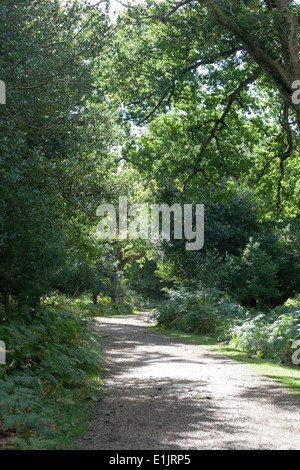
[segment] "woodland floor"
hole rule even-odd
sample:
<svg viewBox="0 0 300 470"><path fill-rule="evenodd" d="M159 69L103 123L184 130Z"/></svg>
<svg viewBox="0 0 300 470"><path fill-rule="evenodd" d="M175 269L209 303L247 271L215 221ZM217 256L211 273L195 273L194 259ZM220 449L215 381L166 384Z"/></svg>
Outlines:
<svg viewBox="0 0 300 470"><path fill-rule="evenodd" d="M120 317L108 317L99 319L105 355L104 385L94 418L88 425L88 430L79 444L79 449L108 450L245 450L266 450L300 450L300 399L287 391L279 384L258 374L251 366L233 361L207 350L202 346L190 344L182 340L148 328L149 313Z"/></svg>

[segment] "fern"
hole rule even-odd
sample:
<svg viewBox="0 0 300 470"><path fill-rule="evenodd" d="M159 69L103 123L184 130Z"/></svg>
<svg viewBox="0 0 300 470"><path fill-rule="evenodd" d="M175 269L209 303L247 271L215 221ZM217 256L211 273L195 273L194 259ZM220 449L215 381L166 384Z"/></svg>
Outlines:
<svg viewBox="0 0 300 470"><path fill-rule="evenodd" d="M95 377L100 376L102 364L102 354L101 341L95 320L88 320L78 312L74 313L57 308L46 307L38 311L34 324L17 319L0 326L0 337L7 345L7 365L0 365L0 422L4 431L19 437L13 441L16 448L25 449L45 449L56 448L59 440L72 436L74 426L70 425L68 415L77 416L85 410L84 401L88 398L94 399L95 393L99 394L99 384Z"/></svg>
<svg viewBox="0 0 300 470"><path fill-rule="evenodd" d="M300 310L299 306L285 307L278 307L273 310L261 312L244 308L217 289L201 290L181 289L169 292L169 299L161 303L153 317L159 325L178 329L191 333L215 334L220 341L229 343L233 346L241 349L249 354L264 358L268 358L279 363L289 363L293 352L292 345L294 341L300 339Z"/></svg>

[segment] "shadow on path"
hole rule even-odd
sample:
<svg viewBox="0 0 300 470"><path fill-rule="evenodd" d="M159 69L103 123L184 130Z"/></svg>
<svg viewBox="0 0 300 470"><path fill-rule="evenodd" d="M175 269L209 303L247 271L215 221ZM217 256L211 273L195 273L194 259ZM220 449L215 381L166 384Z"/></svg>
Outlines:
<svg viewBox="0 0 300 470"><path fill-rule="evenodd" d="M104 387L101 393L101 401L97 404L95 417L88 425L88 431L80 443L80 449L146 450L181 449L185 450L200 449L295 449L300 448L300 438L299 399L285 392L276 383L259 376L245 364L240 364L180 339L168 336L160 332L149 331L146 327L145 314L128 318L110 318L100 319L105 355Z"/></svg>

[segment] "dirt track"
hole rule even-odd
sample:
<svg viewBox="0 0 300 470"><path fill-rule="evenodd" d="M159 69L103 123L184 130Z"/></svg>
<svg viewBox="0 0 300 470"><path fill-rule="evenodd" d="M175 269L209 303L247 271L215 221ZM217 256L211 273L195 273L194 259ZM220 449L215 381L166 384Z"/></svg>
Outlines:
<svg viewBox="0 0 300 470"><path fill-rule="evenodd" d="M105 382L95 418L88 424L88 431L83 437L79 445L79 449L110 450L189 450L220 449L224 450L261 449L287 450L300 449L300 399L288 393L277 383L262 377L247 365L236 363L207 350L203 347L190 344L147 328L148 314L100 319L105 355Z"/></svg>

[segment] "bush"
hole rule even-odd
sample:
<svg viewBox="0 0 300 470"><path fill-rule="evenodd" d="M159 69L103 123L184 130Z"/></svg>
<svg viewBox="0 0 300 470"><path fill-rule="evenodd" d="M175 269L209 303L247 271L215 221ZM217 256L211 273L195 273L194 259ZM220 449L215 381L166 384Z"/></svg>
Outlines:
<svg viewBox="0 0 300 470"><path fill-rule="evenodd" d="M104 314L109 316L112 315L124 315L133 314L134 312L134 306L132 303L128 302L125 301L124 303L119 305L113 302L105 307Z"/></svg>
<svg viewBox="0 0 300 470"><path fill-rule="evenodd" d="M272 311L267 313L261 313L249 319L242 324L235 326L232 330L232 337L231 344L237 347L241 348L249 354L255 355L259 357L271 359L275 362L280 363L290 363L293 350L292 346L294 341L300 340L300 307L278 307Z"/></svg>
<svg viewBox="0 0 300 470"><path fill-rule="evenodd" d="M163 300L165 297L163 290L165 288L169 288L173 287L173 283L169 282L163 282L161 278L157 274L157 263L153 260L144 259L143 264L135 261L125 269L126 287L140 296L145 302L151 300L149 301L157 302Z"/></svg>
<svg viewBox="0 0 300 470"><path fill-rule="evenodd" d="M216 331L217 323L216 311L212 306L208 304L200 291L195 293L184 292L184 290L178 291L180 292L171 291L169 300L161 302L158 308L158 312L155 317L159 325L164 326L173 327L179 330L194 333L203 333L211 334Z"/></svg>
<svg viewBox="0 0 300 470"><path fill-rule="evenodd" d="M226 342L235 347L240 348L251 355L269 359L277 363L291 363L291 357L294 351L293 346L294 341L300 340L300 305L277 307L273 310L260 312L255 309L250 310L243 307L221 291L216 289L206 290L181 290L169 292L169 299L159 305L154 317L159 326L177 329L189 333L214 334L220 342Z"/></svg>
<svg viewBox="0 0 300 470"><path fill-rule="evenodd" d="M0 366L0 431L18 439L13 442L21 448L46 449L56 448L59 439L71 437L79 422L82 411L78 405L79 401L83 410L85 400L92 399L97 382L96 376L100 375L102 360L101 344L95 323L69 311L45 307L38 311L30 323L17 319L0 326L0 339L5 342L7 354L6 365Z"/></svg>
<svg viewBox="0 0 300 470"><path fill-rule="evenodd" d="M171 240L167 243L162 243L160 248L164 254L158 261L159 273L163 279L171 279L181 286L188 285L196 289L200 282L205 289L219 288L242 305L249 308L256 307L266 309L273 309L279 305L284 305L288 298L294 297L299 292L300 280L299 257L299 216L293 219L286 219L281 222L275 219L259 219L259 205L248 192L235 194L230 200L206 200L202 198L205 208L204 222L205 230L205 242L203 248L197 251L189 251L185 249L185 240Z"/></svg>
<svg viewBox="0 0 300 470"><path fill-rule="evenodd" d="M113 266L113 261L109 255L101 253L97 253L98 259L90 260L85 259L80 253L72 252L69 256L67 261L56 274L52 276L52 288L66 296L77 298L86 293L108 296L114 298L115 294L114 290L115 276L115 272Z"/></svg>

